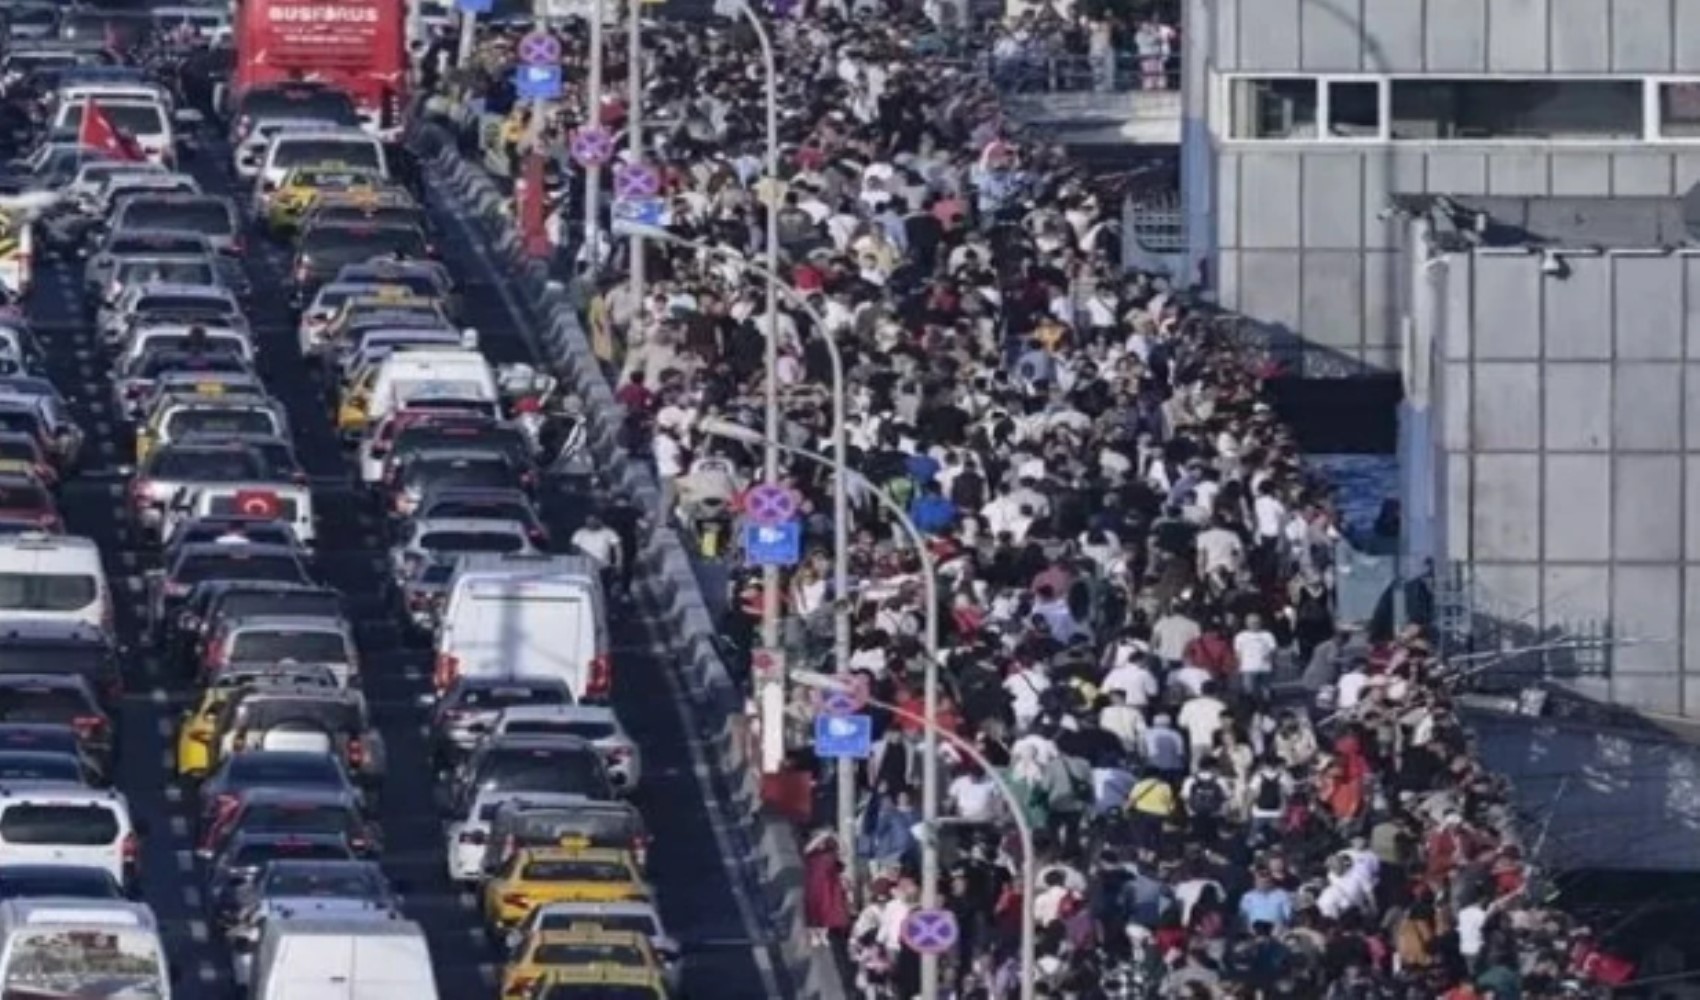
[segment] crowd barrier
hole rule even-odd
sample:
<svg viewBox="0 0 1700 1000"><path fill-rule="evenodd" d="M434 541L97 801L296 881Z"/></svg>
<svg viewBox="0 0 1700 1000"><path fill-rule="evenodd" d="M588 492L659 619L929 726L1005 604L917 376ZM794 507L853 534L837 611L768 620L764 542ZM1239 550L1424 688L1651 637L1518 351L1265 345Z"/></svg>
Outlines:
<svg viewBox="0 0 1700 1000"><path fill-rule="evenodd" d="M837 1000L848 995L829 949L812 945L804 923L803 866L794 829L783 820L763 814L756 762L750 760L743 722L743 699L713 641L717 628L697 582L690 559L673 526L659 516L660 487L647 464L628 458L618 441L623 414L581 324L577 300L560 282L551 280L545 264L527 257L499 190L480 165L461 156L454 134L428 121L415 127L411 140L424 165L431 191L471 221L501 266L507 270L532 323L537 360L583 400L590 423L587 442L591 457L612 485L650 514L634 559L637 597L657 612L676 657L676 676L691 706L698 732L685 734L697 741L714 771L714 809L722 813L739 871L768 934L782 988L806 1000Z"/></svg>

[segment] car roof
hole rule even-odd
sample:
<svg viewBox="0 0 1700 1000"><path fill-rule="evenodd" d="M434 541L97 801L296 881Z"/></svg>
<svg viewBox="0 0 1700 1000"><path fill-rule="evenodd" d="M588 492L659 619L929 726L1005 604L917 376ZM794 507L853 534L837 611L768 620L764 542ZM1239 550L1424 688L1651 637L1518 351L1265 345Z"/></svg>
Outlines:
<svg viewBox="0 0 1700 1000"><path fill-rule="evenodd" d="M607 721L619 726L619 720L614 710L608 706L577 704L549 704L545 705L517 705L502 709L502 716L512 718L556 718L566 721Z"/></svg>
<svg viewBox="0 0 1700 1000"><path fill-rule="evenodd" d="M351 789L306 787L308 788L290 788L271 786L257 786L241 790L238 794L243 805L264 804L279 802L322 804L356 804L356 798Z"/></svg>
<svg viewBox="0 0 1700 1000"><path fill-rule="evenodd" d="M424 518L415 521L416 535L423 535L431 531L505 532L521 536L527 535L527 527L521 522L509 519L453 517L455 518Z"/></svg>
<svg viewBox="0 0 1700 1000"><path fill-rule="evenodd" d="M237 543L215 542L188 543L180 549L180 558L195 556L228 554L233 551L241 551L251 555L288 557L299 561L299 550L293 547L275 544L245 542Z"/></svg>
<svg viewBox="0 0 1700 1000"><path fill-rule="evenodd" d="M75 688L93 698L92 688L81 674L71 673L20 673L18 674L0 674L0 687L42 687Z"/></svg>
<svg viewBox="0 0 1700 1000"><path fill-rule="evenodd" d="M332 632L352 634L352 627L348 620L340 615L269 615L242 616L231 626L233 631L274 629L281 630Z"/></svg>
<svg viewBox="0 0 1700 1000"><path fill-rule="evenodd" d="M0 618L0 648L9 640L24 639L32 641L55 640L102 645L109 648L115 647L113 641L104 631L91 624L81 621L42 619L10 619Z"/></svg>
<svg viewBox="0 0 1700 1000"><path fill-rule="evenodd" d="M595 754L595 749L590 742L580 737L563 734L501 734L487 739L479 748L479 753L488 753L495 750L514 749L551 749L574 750Z"/></svg>
<svg viewBox="0 0 1700 1000"><path fill-rule="evenodd" d="M212 297L234 301L235 296L227 287L220 285L165 282L150 282L136 286L138 297L155 294Z"/></svg>

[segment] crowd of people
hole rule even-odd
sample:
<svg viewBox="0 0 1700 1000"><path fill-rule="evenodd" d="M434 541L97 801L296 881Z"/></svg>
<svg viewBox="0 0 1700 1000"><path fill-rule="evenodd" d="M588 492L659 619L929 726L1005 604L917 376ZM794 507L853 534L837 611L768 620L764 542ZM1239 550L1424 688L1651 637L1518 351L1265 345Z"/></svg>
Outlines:
<svg viewBox="0 0 1700 1000"><path fill-rule="evenodd" d="M845 358L853 517L851 593L832 592L832 479L807 462L786 462L784 481L802 497L806 555L786 577L785 615L797 658L829 671L833 609L848 601L854 621L848 669L864 675L877 707L873 756L859 764L855 843L838 840L828 764L810 753L811 694L795 688L792 768L820 780L804 838L808 924L841 952L856 996L914 998L921 964L899 931L920 898L921 683L927 656L919 556L871 491L906 509L940 576L944 693L938 724L978 749L1017 793L1012 803L970 758L942 744L942 897L961 930L942 974L952 998L1015 996L1019 912L1032 906L1039 930L1041 997L1526 998L1591 995L1630 979L1633 969L1547 903L1502 783L1479 766L1452 703L1452 676L1417 626L1394 630L1333 617L1334 551L1345 534L1328 487L1307 473L1293 436L1262 399L1259 360L1226 336L1192 289L1121 268L1117 204L1055 148L1004 120L993 81L928 54L949 48L922 11L851 17L826 8L771 21L781 67L782 177L763 178L763 81L751 36L739 26L655 28L644 42L652 160L665 176L667 229L702 250L647 243L647 294L638 301L623 278L625 245L605 232L579 236L573 257L594 292L588 319L615 372L631 445L652 456L685 534L731 510L759 468L759 454L704 433L705 415L760 426L766 339L776 340L786 444L826 452L831 433L829 337ZM484 69L438 76L466 120L508 113L502 86L513 39L492 35L479 46ZM582 179L557 147L585 116L577 84L543 134L571 215ZM725 631L749 648L759 625L759 578L737 571ZM766 212L777 212L788 292L770 318L761 263ZM1014 809L1038 831L1039 887L1033 900L1020 898ZM608 95L624 94L623 42L607 53ZM581 80L585 37L566 30L568 80ZM599 111L604 125L620 128L628 110L612 95Z"/></svg>

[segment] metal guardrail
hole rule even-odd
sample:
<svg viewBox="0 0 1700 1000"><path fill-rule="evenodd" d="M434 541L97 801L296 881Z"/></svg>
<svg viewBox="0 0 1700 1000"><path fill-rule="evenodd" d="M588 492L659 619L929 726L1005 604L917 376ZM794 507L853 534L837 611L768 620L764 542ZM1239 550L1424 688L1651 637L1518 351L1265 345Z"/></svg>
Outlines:
<svg viewBox="0 0 1700 1000"><path fill-rule="evenodd" d="M654 609L664 622L663 634L675 637L676 675L689 700L700 731L690 735L714 763L716 804L741 855L734 858L771 932L782 967L776 970L797 996L814 1000L837 1000L848 995L829 955L823 961L809 940L804 921L802 863L794 830L783 821L762 815L760 785L742 721L743 699L715 644L717 628L700 591L689 556L672 527L653 515L634 559L636 596ZM413 135L435 194L456 204L513 276L513 285L539 325L538 361L584 401L588 421L587 449L615 487L652 515L660 510L660 489L652 471L620 448L618 433L624 414L582 328L576 299L540 262L526 257L506 205L507 200L479 165L461 155L455 136L444 126L429 121L416 127Z"/></svg>
<svg viewBox="0 0 1700 1000"><path fill-rule="evenodd" d="M1114 52L1099 56L1088 54L1054 54L1039 52L1000 55L990 51L982 51L973 55L956 59L943 58L930 61L931 65L957 68L966 72L984 76L1003 94L1089 93L1120 94L1142 92L1173 92L1179 90L1181 81L1178 55L1149 60L1128 52Z"/></svg>

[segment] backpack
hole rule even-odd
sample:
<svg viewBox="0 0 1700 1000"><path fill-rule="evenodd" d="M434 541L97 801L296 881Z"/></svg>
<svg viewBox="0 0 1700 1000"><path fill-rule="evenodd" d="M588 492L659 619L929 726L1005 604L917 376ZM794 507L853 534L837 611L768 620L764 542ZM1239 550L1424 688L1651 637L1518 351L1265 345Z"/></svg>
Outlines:
<svg viewBox="0 0 1700 1000"><path fill-rule="evenodd" d="M1187 804L1188 811L1194 816L1207 818L1219 816L1227 804L1227 795L1218 778L1212 777L1195 779L1188 797Z"/></svg>
<svg viewBox="0 0 1700 1000"><path fill-rule="evenodd" d="M1260 813L1278 813L1284 808L1285 798L1278 776L1259 776L1254 806Z"/></svg>

